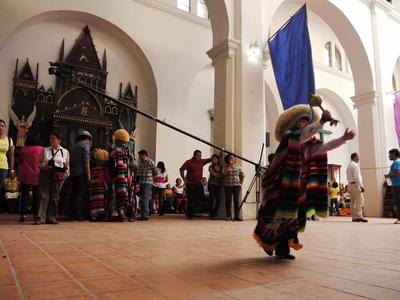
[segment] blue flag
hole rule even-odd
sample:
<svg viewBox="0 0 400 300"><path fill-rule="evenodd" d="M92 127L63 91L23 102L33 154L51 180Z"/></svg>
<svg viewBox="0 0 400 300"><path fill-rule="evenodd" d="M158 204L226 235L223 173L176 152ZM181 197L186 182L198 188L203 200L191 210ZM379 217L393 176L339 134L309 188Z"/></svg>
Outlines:
<svg viewBox="0 0 400 300"><path fill-rule="evenodd" d="M315 84L312 55L311 46L307 23L307 12L305 4L276 34L269 39L268 43L274 72L282 103L285 110L297 104L309 104L310 93L315 94Z"/></svg>

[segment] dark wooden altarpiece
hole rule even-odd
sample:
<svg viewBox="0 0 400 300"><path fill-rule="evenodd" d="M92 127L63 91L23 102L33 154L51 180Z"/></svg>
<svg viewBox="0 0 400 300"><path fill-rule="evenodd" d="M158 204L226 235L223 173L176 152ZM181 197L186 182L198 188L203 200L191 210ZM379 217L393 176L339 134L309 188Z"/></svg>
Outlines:
<svg viewBox="0 0 400 300"><path fill-rule="evenodd" d="M43 145L48 145L49 134L55 128L65 137L63 145L68 148L74 143L79 129L89 130L93 136L93 144L107 149L113 131L122 127L129 132L135 131L136 113L116 103L57 77L55 81L55 87L46 88L39 84L38 76L39 64L36 65L36 74L34 75L28 60L24 65L21 71L19 71L17 58L13 83L13 95L11 108L19 119L30 116L36 105L36 112L34 120L29 130L33 130L40 133ZM68 55L64 56L64 39L62 42L59 53L58 62L74 65L74 70L81 80L102 90L106 90L107 84L107 61L105 48L101 62L98 57L89 27L85 26ZM129 83L124 87L120 82L118 98L137 108L138 90L136 85L133 90ZM18 129L10 122L9 135L15 140Z"/></svg>

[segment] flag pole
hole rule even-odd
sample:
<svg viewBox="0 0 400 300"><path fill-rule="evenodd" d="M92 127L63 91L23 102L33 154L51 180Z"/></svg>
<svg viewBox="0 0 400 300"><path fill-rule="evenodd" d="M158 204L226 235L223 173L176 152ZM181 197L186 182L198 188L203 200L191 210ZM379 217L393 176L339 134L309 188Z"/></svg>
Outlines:
<svg viewBox="0 0 400 300"><path fill-rule="evenodd" d="M284 23L272 36L268 38L268 41L272 40L278 33L280 31L296 16L300 13L304 6L305 8L306 6L306 2L299 10Z"/></svg>

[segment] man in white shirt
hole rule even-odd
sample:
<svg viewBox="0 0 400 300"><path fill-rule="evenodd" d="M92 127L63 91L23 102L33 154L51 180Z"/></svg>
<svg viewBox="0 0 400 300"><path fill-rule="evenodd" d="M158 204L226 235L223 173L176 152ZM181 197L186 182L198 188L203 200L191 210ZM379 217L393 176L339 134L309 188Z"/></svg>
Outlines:
<svg viewBox="0 0 400 300"><path fill-rule="evenodd" d="M347 177L348 181L348 191L350 195L351 201L351 213L353 222L368 222L368 220L363 217L363 213L362 208L364 204L364 199L362 194L365 190L363 185L361 173L359 163L358 165L359 159L358 153L351 153L351 161L348 166L346 170Z"/></svg>

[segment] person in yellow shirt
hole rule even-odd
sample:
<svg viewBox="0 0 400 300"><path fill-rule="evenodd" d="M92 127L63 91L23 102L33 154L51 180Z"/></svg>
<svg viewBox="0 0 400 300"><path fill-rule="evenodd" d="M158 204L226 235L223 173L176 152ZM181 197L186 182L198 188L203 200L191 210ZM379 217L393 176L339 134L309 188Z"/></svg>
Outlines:
<svg viewBox="0 0 400 300"><path fill-rule="evenodd" d="M8 175L8 169L13 170L14 168L14 147L13 140L7 136L6 135L6 125L5 121L0 119L0 188L2 187L4 180Z"/></svg>
<svg viewBox="0 0 400 300"><path fill-rule="evenodd" d="M173 212L174 210L174 193L172 188L170 184L167 184L166 188L164 191L164 203L166 210L166 211Z"/></svg>
<svg viewBox="0 0 400 300"><path fill-rule="evenodd" d="M14 166L14 145L12 139L6 135L6 124L4 120L0 119L0 191L3 186L4 180L8 175L9 169L13 170ZM5 209L7 204L2 196L0 199L0 212Z"/></svg>
<svg viewBox="0 0 400 300"><path fill-rule="evenodd" d="M332 185L329 190L330 206L330 215L333 215L336 210L336 215L339 215L340 217L339 203L338 199L339 195L339 186L337 182L333 182Z"/></svg>

